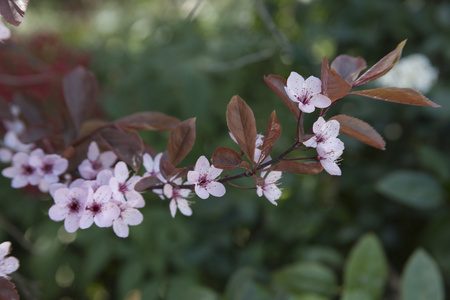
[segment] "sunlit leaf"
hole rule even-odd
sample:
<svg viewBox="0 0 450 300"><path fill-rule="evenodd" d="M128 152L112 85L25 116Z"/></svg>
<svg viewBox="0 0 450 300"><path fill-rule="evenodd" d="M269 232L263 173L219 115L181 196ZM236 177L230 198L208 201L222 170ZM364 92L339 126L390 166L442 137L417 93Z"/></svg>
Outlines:
<svg viewBox="0 0 450 300"><path fill-rule="evenodd" d="M361 299L379 299L383 293L388 274L388 270L385 255L381 243L375 235L371 234L366 234L358 241L356 245L352 248L344 269L344 282L343 299L358 299L353 295L357 294L361 295Z"/></svg>
<svg viewBox="0 0 450 300"><path fill-rule="evenodd" d="M412 207L420 209L429 209L438 207L444 202L444 191L439 183L431 176L426 173L416 171L404 170L397 170L382 178L378 181L376 187L378 192L391 199Z"/></svg>
<svg viewBox="0 0 450 300"><path fill-rule="evenodd" d="M356 118L341 114L334 116L329 120L337 120L340 124L340 132L378 149L385 150L386 143L382 137L375 129L365 122Z"/></svg>
<svg viewBox="0 0 450 300"><path fill-rule="evenodd" d="M377 79L387 73L393 68L400 58L402 53L402 50L407 40L403 40L397 47L397 48L388 54L380 60L367 71L362 75L353 83L353 87L355 87Z"/></svg>
<svg viewBox="0 0 450 300"><path fill-rule="evenodd" d="M268 169L268 170L275 171L289 172L290 173L305 174L312 175L320 173L323 169L322 165L318 162L312 161L303 162L293 161L281 161Z"/></svg>
<svg viewBox="0 0 450 300"><path fill-rule="evenodd" d="M116 123L120 123L125 126L139 130L153 130L166 131L171 130L177 126L180 122L180 120L176 118L166 115L162 113L158 112L146 111L148 112L138 112L122 118L116 121Z"/></svg>
<svg viewBox="0 0 450 300"><path fill-rule="evenodd" d="M169 161L173 163L174 166L178 165L186 156L192 149L195 142L196 135L195 128L195 118L191 118L180 123L173 129L170 135L167 148Z"/></svg>
<svg viewBox="0 0 450 300"><path fill-rule="evenodd" d="M212 163L213 163L215 167L222 169L232 169L239 166L243 161L240 154L236 151L230 148L224 147L218 147L214 152L212 158Z"/></svg>
<svg viewBox="0 0 450 300"><path fill-rule="evenodd" d="M131 168L137 172L140 166L144 148L142 140L139 136L137 132L133 130L124 130L126 129L119 130L115 128L106 128L101 131L99 135L110 149L117 155L119 159L127 163Z"/></svg>
<svg viewBox="0 0 450 300"><path fill-rule="evenodd" d="M333 60L330 67L333 71L334 70L344 79L351 85L356 79L361 71L367 67L366 62L362 57L354 57L343 54L345 55L340 55Z"/></svg>
<svg viewBox="0 0 450 300"><path fill-rule="evenodd" d="M331 101L337 100L347 95L348 91L351 89L351 85L343 78L333 69L330 70L326 58L323 58L322 65L321 77L322 83L322 93L329 97Z"/></svg>
<svg viewBox="0 0 450 300"><path fill-rule="evenodd" d="M402 299L413 300L431 299L436 300L445 300L445 294L443 278L435 261L424 249L417 249L408 260L402 274L401 291Z"/></svg>
<svg viewBox="0 0 450 300"><path fill-rule="evenodd" d="M367 90L355 91L348 94L350 94L362 96L375 99L380 100L398 103L405 104L421 106L439 107L441 106L433 102L427 98L417 91L409 88L386 87L382 88L379 88Z"/></svg>
<svg viewBox="0 0 450 300"><path fill-rule="evenodd" d="M9 23L15 26L19 26L23 20L26 10L27 10L28 0L1 0L0 3L0 15Z"/></svg>
<svg viewBox="0 0 450 300"><path fill-rule="evenodd" d="M238 96L233 96L228 105L226 114L227 124L230 131L234 136L238 144L241 149L252 163L254 159L254 154L257 134L256 129L256 123L253 112L249 106L245 102L245 101Z"/></svg>
<svg viewBox="0 0 450 300"><path fill-rule="evenodd" d="M85 119L90 115L94 108L94 103L98 96L99 92L98 84L95 75L81 66L79 66L64 77L63 82L63 90L64 96L68 110L77 131L78 131Z"/></svg>
<svg viewBox="0 0 450 300"><path fill-rule="evenodd" d="M282 127L277 118L276 113L277 112L273 111L268 122L266 129L266 133L264 137L263 143L261 151L261 157L260 161L263 161L266 156L269 155L274 144L278 139L281 135L282 131Z"/></svg>
<svg viewBox="0 0 450 300"><path fill-rule="evenodd" d="M284 88L286 85L286 80L282 77L278 75L274 75L270 75L264 78L264 79L266 83L281 99L288 108L293 114L297 119L299 115L299 110L297 106L293 104L286 92Z"/></svg>

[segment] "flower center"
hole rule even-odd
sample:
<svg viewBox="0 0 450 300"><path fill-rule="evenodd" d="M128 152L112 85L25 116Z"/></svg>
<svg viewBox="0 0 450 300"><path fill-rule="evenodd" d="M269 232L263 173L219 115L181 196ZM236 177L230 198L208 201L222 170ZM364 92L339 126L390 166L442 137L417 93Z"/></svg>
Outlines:
<svg viewBox="0 0 450 300"><path fill-rule="evenodd" d="M128 191L127 184L125 183L119 183L119 191L123 194L124 194Z"/></svg>
<svg viewBox="0 0 450 300"><path fill-rule="evenodd" d="M311 94L310 96L309 92L305 91L305 92L298 96L297 98L299 101L300 102L304 104L309 104L311 98Z"/></svg>
<svg viewBox="0 0 450 300"><path fill-rule="evenodd" d="M202 175L199 179L198 185L201 187L205 187L210 181L208 180L206 175Z"/></svg>
<svg viewBox="0 0 450 300"><path fill-rule="evenodd" d="M88 208L86 208L94 213L94 215L98 214L101 210L101 204L95 202Z"/></svg>
<svg viewBox="0 0 450 300"><path fill-rule="evenodd" d="M42 168L43 172L46 174L47 174L51 173L53 169L53 165L51 164L45 164Z"/></svg>
<svg viewBox="0 0 450 300"><path fill-rule="evenodd" d="M68 205L68 207L71 213L77 213L79 212L79 208L80 208L78 200L74 198L72 198L72 202Z"/></svg>
<svg viewBox="0 0 450 300"><path fill-rule="evenodd" d="M32 175L34 173L35 169L29 165L23 165L22 167L22 171L24 175Z"/></svg>
<svg viewBox="0 0 450 300"><path fill-rule="evenodd" d="M101 162L97 160L97 161L92 162L92 167L94 170L98 170L102 168L102 164Z"/></svg>

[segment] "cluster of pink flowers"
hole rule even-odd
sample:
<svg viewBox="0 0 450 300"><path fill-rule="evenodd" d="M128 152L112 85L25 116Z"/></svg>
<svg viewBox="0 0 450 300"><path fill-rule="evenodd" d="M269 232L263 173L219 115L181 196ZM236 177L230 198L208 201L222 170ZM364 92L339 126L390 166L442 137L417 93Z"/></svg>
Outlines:
<svg viewBox="0 0 450 300"><path fill-rule="evenodd" d="M317 152L317 157L325 170L331 175L341 175L341 171L337 163L336 163L343 152L344 148L343 142L338 137L340 126L339 121L331 120L327 122L321 115L313 125L313 131L315 135L302 143L306 146L316 148ZM320 108L326 108L330 106L332 102L327 96L321 94L322 90L321 86L322 84L320 79L312 76L305 80L302 76L295 72L291 72L287 80L287 85L285 88L286 93L293 102L297 103L300 110L305 113L310 113L314 111L315 107Z"/></svg>

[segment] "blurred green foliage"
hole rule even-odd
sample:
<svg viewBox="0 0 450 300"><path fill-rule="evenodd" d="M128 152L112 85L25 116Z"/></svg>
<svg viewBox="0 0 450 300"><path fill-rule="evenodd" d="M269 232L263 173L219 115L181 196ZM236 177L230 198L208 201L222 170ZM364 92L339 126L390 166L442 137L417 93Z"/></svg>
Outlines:
<svg viewBox="0 0 450 300"><path fill-rule="evenodd" d="M365 120L387 138L387 150L383 152L343 137L346 147L341 165L343 177L285 175L282 180L283 196L276 208L253 191L242 191L230 188L223 199L196 200L193 216L171 218L167 203L148 193L143 224L131 229L130 237L124 240L115 236L111 230L94 228L67 235L60 223L51 222L46 214L52 202L49 196L39 199L11 189L9 180L1 178L0 240L13 240L13 254L20 259L21 267L14 278L24 299L174 299L246 299L315 300L338 299L342 290L348 290L344 299L397 299L408 285L415 286L414 274L430 267L437 292L442 293L439 274L446 278L443 284L450 291L450 232L449 189L450 111L446 103L450 90L450 4L445 1L274 0L270 1L211 0L129 1L40 0L30 2L25 22L12 35L46 30L58 31L70 46L92 52L92 69L99 79L103 92L102 102L111 119L144 110L160 111L182 119L197 117L197 142L184 164L193 164L200 155L211 156L216 147L234 145L228 136L225 118L226 104L237 93L254 109L259 132L264 133L265 124L274 108L283 126L283 135L275 146L274 153L279 153L289 146L295 133L295 120L277 97L264 83L263 75L277 74L286 78L293 69L304 76L319 76L322 57L332 58L343 53L365 58L370 66L407 38L404 54L423 53L439 71L439 80L427 96L443 107L439 109L405 106L350 96L330 111L329 115L343 113ZM151 132L144 137L158 152L165 149L168 135ZM399 279L407 261L403 284ZM357 285L361 280L369 281L367 285Z"/></svg>

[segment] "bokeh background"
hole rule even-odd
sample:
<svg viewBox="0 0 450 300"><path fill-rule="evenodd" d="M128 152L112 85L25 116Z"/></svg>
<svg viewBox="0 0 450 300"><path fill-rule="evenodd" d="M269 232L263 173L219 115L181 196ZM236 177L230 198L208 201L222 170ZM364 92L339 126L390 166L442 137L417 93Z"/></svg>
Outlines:
<svg viewBox="0 0 450 300"><path fill-rule="evenodd" d="M143 224L132 228L128 239L117 238L111 229L90 228L73 234L66 233L61 223L52 222L46 213L53 202L49 196L12 189L8 178L0 178L0 241L9 240L13 242L13 255L19 258L22 267L12 277L24 299L129 299L206 299L280 299L315 300L338 299L343 283L343 273L351 248L364 234L372 232L380 239L389 267L389 277L382 299L400 299L401 274L409 257L418 248L424 248L435 261L446 286L450 291L450 212L449 207L450 151L450 111L447 103L450 91L450 5L447 1L269 0L126 0L64 0L30 0L24 23L12 31L13 39L0 46L0 53L16 48L17 59L0 62L2 74L14 73L19 65L39 62L61 76L81 62L96 74L102 90L101 105L111 120L139 111L159 111L183 119L197 117L197 144L182 164L192 165L201 154L210 157L218 146L235 147L228 135L225 117L226 106L233 95L239 94L255 112L259 132L263 133L271 112L275 110L284 129L273 153L280 153L291 145L297 122L264 82L263 75L277 74L286 78L293 70L307 77L313 75L319 78L322 56L330 61L339 54L362 56L370 66L407 39L403 55L421 54L428 59L428 68L410 67L407 72L413 82L423 82L438 74L437 80L432 81L423 93L442 108L414 107L349 96L330 111L329 116L343 113L365 120L384 136L387 142L387 151L377 150L343 136L346 147L341 164L343 175L335 178L324 173L314 176L285 175L282 180L283 195L276 207L253 191L229 189L224 198L196 199L191 218L178 214L173 220L167 202L147 193ZM168 133L143 133L146 141L158 151L165 151ZM295 267L301 272L290 279L290 270ZM0 76L0 83L7 87L11 82ZM397 85L395 76L390 85Z"/></svg>

